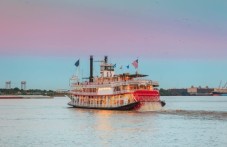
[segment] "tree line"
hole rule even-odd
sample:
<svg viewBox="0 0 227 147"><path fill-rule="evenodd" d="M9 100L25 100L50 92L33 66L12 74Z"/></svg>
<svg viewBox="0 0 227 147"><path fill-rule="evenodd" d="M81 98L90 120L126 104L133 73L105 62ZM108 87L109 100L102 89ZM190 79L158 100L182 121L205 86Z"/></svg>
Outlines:
<svg viewBox="0 0 227 147"><path fill-rule="evenodd" d="M165 89L161 88L159 91L161 96L190 96L190 95L187 91L187 89Z"/></svg>
<svg viewBox="0 0 227 147"><path fill-rule="evenodd" d="M52 90L46 90L34 89L30 89L26 90L20 89L16 87L17 88L7 89L0 89L0 95L40 95L53 96L57 93L56 92Z"/></svg>
<svg viewBox="0 0 227 147"><path fill-rule="evenodd" d="M50 90L31 89L26 90L20 89L16 87L17 88L7 89L0 89L0 95L45 95L49 96L64 95L64 94L57 93L56 91ZM187 96L191 95L187 92L187 89L165 89L161 88L159 91L161 96Z"/></svg>

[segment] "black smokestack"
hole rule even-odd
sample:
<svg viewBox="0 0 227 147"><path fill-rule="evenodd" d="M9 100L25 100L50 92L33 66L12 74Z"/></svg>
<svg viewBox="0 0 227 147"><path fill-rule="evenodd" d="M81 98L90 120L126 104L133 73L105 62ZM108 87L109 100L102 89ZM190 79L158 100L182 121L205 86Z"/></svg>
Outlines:
<svg viewBox="0 0 227 147"><path fill-rule="evenodd" d="M93 56L91 54L90 59L90 73L89 82L93 82Z"/></svg>
<svg viewBox="0 0 227 147"><path fill-rule="evenodd" d="M107 63L108 61L108 57L106 56L104 56L104 62Z"/></svg>
<svg viewBox="0 0 227 147"><path fill-rule="evenodd" d="M89 82L93 82L93 56L91 54L90 59L90 73Z"/></svg>

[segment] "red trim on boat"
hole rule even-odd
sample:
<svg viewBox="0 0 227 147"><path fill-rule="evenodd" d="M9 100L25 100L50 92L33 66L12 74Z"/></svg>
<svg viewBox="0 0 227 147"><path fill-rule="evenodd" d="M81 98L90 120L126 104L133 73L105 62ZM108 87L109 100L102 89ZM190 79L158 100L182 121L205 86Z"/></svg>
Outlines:
<svg viewBox="0 0 227 147"><path fill-rule="evenodd" d="M133 94L136 101L143 102L155 102L160 101L160 96L159 91L155 90L138 90L133 93Z"/></svg>

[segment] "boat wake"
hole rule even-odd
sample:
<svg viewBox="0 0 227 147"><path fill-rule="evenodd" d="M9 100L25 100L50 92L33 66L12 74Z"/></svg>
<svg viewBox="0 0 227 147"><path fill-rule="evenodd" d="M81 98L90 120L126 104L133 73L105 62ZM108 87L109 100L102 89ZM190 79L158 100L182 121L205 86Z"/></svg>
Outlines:
<svg viewBox="0 0 227 147"><path fill-rule="evenodd" d="M154 111L161 111L163 108L161 103L159 102L146 102L142 103L140 107L137 111L141 112Z"/></svg>
<svg viewBox="0 0 227 147"><path fill-rule="evenodd" d="M162 111L157 111L157 113L161 114L172 115L176 115L185 117L196 118L210 119L227 120L227 112L217 111L212 111L196 110L160 110Z"/></svg>
<svg viewBox="0 0 227 147"><path fill-rule="evenodd" d="M162 107L161 103L157 102L158 103L150 102L152 103L145 102L147 103L142 103L142 105L140 107L137 111L140 112L151 112L157 114L170 115L174 115L182 117L194 118L197 119L197 118L204 119L212 119L223 120L227 120L227 112L225 111L216 111L198 110L178 110L166 109Z"/></svg>

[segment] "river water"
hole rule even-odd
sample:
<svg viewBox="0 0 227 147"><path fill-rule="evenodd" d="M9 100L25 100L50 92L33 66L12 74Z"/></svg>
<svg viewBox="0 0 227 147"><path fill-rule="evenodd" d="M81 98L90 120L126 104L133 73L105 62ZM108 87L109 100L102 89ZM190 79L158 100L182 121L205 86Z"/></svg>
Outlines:
<svg viewBox="0 0 227 147"><path fill-rule="evenodd" d="M190 147L205 146L227 147L227 97L163 97L160 99L165 100L166 105L163 110L156 112L136 112L130 111L126 112L116 111L94 110L71 108L67 106L68 98L40 99L22 99L0 100L0 146L8 147L43 146L51 147L52 146L92 146L105 147L120 146L124 147L135 146L149 146L159 147L172 146L177 147L188 146Z"/></svg>

